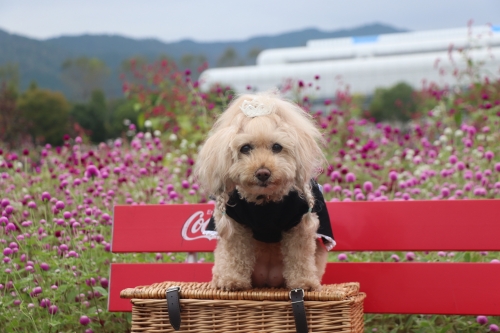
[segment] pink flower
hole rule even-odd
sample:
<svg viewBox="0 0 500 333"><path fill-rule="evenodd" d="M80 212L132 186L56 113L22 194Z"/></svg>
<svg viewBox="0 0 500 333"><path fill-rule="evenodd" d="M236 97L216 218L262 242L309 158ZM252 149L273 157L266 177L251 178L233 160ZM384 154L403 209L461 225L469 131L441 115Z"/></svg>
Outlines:
<svg viewBox="0 0 500 333"><path fill-rule="evenodd" d="M396 181L398 177L398 175L396 171L390 171L389 174L389 179L392 181Z"/></svg>
<svg viewBox="0 0 500 333"><path fill-rule="evenodd" d="M414 253L412 252L407 252L406 255L406 259L407 261L411 261L415 260L415 256L416 257Z"/></svg>
<svg viewBox="0 0 500 333"><path fill-rule="evenodd" d="M85 326L89 324L90 322L90 318L88 316L82 315L79 320L80 324Z"/></svg>
<svg viewBox="0 0 500 333"><path fill-rule="evenodd" d="M346 174L346 181L350 183L352 183L356 181L356 176L352 173L350 172Z"/></svg>
<svg viewBox="0 0 500 333"><path fill-rule="evenodd" d="M340 253L338 256L338 260L341 261L346 261L347 259L347 255L344 253Z"/></svg>
<svg viewBox="0 0 500 333"><path fill-rule="evenodd" d="M482 315L478 316L477 317L476 319L477 323L478 323L482 325L485 325L488 321L487 317L485 316L480 316Z"/></svg>
<svg viewBox="0 0 500 333"><path fill-rule="evenodd" d="M485 156L485 158L489 161L491 161L493 159L494 155L494 153L490 151L487 151L484 156Z"/></svg>
<svg viewBox="0 0 500 333"><path fill-rule="evenodd" d="M49 314L54 315L58 312L58 307L55 305L50 305L48 309Z"/></svg>

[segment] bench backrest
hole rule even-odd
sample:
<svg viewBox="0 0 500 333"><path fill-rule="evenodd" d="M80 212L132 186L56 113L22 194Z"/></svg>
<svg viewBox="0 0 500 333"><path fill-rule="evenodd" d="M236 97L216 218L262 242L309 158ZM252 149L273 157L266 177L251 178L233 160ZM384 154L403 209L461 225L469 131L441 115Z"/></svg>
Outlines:
<svg viewBox="0 0 500 333"><path fill-rule="evenodd" d="M337 245L334 251L500 251L500 217L500 200L465 200L459 201L337 202L327 204ZM363 263L342 263L328 263L322 283L333 283L359 281L362 289L368 296L365 302L365 313L466 314L500 315L500 285L495 281L500 275L500 264L490 263L405 262ZM201 233L211 215L214 206L206 204L180 205L115 206L112 251L117 253L132 252L211 252L215 247L216 241L205 238ZM112 264L110 284L109 311L130 311L129 301L118 298L121 289L168 280L202 282L211 280L211 264L187 263L177 264L168 263L164 264Z"/></svg>

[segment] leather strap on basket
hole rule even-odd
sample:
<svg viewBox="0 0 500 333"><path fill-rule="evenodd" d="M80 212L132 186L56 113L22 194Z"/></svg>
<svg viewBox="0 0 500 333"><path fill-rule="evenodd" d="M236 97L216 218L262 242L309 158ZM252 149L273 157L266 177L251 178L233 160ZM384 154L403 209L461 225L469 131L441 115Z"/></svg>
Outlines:
<svg viewBox="0 0 500 333"><path fill-rule="evenodd" d="M289 294L291 300L292 308L294 316L296 328L296 333L308 333L308 328L305 310L304 301L304 293L303 289L292 289Z"/></svg>
<svg viewBox="0 0 500 333"><path fill-rule="evenodd" d="M171 287L167 289L166 294L167 305L169 318L169 321L173 328L177 331L180 329L181 320L179 295L180 287Z"/></svg>

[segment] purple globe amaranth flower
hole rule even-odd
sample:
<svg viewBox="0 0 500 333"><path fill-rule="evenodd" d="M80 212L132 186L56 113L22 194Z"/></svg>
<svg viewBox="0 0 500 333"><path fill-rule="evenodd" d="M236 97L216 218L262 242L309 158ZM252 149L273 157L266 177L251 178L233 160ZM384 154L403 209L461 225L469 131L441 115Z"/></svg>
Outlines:
<svg viewBox="0 0 500 333"><path fill-rule="evenodd" d="M55 305L50 305L48 308L48 310L49 314L54 315L58 312L58 307Z"/></svg>
<svg viewBox="0 0 500 333"><path fill-rule="evenodd" d="M328 193L332 191L332 186L328 183L327 183L323 185L323 189L324 193Z"/></svg>
<svg viewBox="0 0 500 333"><path fill-rule="evenodd" d="M9 221L7 217L3 216L1 216L0 219L0 225L7 225Z"/></svg>
<svg viewBox="0 0 500 333"><path fill-rule="evenodd" d="M55 205L55 208L59 210L61 210L65 208L65 203L62 201L57 201Z"/></svg>
<svg viewBox="0 0 500 333"><path fill-rule="evenodd" d="M37 206L35 202L34 201L30 201L31 202L28 202L27 206L29 207L27 208L35 209Z"/></svg>
<svg viewBox="0 0 500 333"><path fill-rule="evenodd" d="M346 261L348 259L346 254L344 253L340 253L338 256L338 260L341 261Z"/></svg>
<svg viewBox="0 0 500 333"><path fill-rule="evenodd" d="M484 156L488 161L491 161L493 158L494 157L494 153L491 151L487 151Z"/></svg>
<svg viewBox="0 0 500 333"><path fill-rule="evenodd" d="M441 190L441 195L444 197L448 197L450 195L450 191L447 187L443 187Z"/></svg>
<svg viewBox="0 0 500 333"><path fill-rule="evenodd" d="M12 254L13 252L11 248L8 247L4 249L3 252L4 256L8 256Z"/></svg>
<svg viewBox="0 0 500 333"><path fill-rule="evenodd" d="M368 181L366 181L363 185L363 187L366 193L367 192L371 192L373 190L373 186L372 182Z"/></svg>
<svg viewBox="0 0 500 333"><path fill-rule="evenodd" d="M40 286L33 288L32 292L34 294L32 295L37 295L41 293L42 293L42 288Z"/></svg>
<svg viewBox="0 0 500 333"><path fill-rule="evenodd" d="M101 278L100 281L101 286L106 289L108 288L109 284L109 283L108 279L104 278Z"/></svg>
<svg viewBox="0 0 500 333"><path fill-rule="evenodd" d="M500 172L500 163L496 163L494 168L496 172Z"/></svg>
<svg viewBox="0 0 500 333"><path fill-rule="evenodd" d="M72 215L71 212L67 211L66 210L63 214L64 219L66 219L66 220L71 218Z"/></svg>
<svg viewBox="0 0 500 333"><path fill-rule="evenodd" d="M347 173L345 177L346 177L346 181L350 183L352 183L356 181L356 175L355 177L354 173L348 172L350 173Z"/></svg>
<svg viewBox="0 0 500 333"><path fill-rule="evenodd" d="M481 316L477 316L476 320L478 324L484 325L488 322L488 318L485 316L479 315Z"/></svg>
<svg viewBox="0 0 500 333"><path fill-rule="evenodd" d="M396 181L398 177L398 173L395 171L390 171L389 174L389 179L392 181Z"/></svg>
<svg viewBox="0 0 500 333"><path fill-rule="evenodd" d="M9 205L5 207L5 213L8 214L12 214L14 210L14 208L10 205Z"/></svg>
<svg viewBox="0 0 500 333"><path fill-rule="evenodd" d="M85 177L89 178L100 177L100 173L98 168L94 165L91 164L87 166L85 173L84 172Z"/></svg>
<svg viewBox="0 0 500 333"><path fill-rule="evenodd" d="M330 176L330 179L333 181L342 179L341 178L341 176L339 172L337 171L333 171Z"/></svg>
<svg viewBox="0 0 500 333"><path fill-rule="evenodd" d="M490 332L498 332L499 330L499 329L498 325L494 324L491 324L489 327Z"/></svg>
<svg viewBox="0 0 500 333"><path fill-rule="evenodd" d="M51 303L49 299L47 298L45 298L40 301L40 305L42 308L46 308L50 306Z"/></svg>
<svg viewBox="0 0 500 333"><path fill-rule="evenodd" d="M449 158L449 162L452 164L458 163L457 162L458 160L456 156L455 155L451 155Z"/></svg>
<svg viewBox="0 0 500 333"><path fill-rule="evenodd" d="M85 282L88 286L92 286L96 284L96 282L95 278L91 277L90 279L86 279Z"/></svg>
<svg viewBox="0 0 500 333"><path fill-rule="evenodd" d="M46 192L43 192L41 196L41 200L45 202L49 201L51 198L51 197L50 193Z"/></svg>
<svg viewBox="0 0 500 333"><path fill-rule="evenodd" d="M416 257L414 253L412 252L407 252L405 258L406 256L406 260L408 261L412 261L415 260L415 256Z"/></svg>
<svg viewBox="0 0 500 333"><path fill-rule="evenodd" d="M44 262L40 264L40 268L44 271L48 271L50 268L50 266L46 263Z"/></svg>
<svg viewBox="0 0 500 333"><path fill-rule="evenodd" d="M85 326L89 324L90 322L90 318L88 316L82 315L79 320L80 324Z"/></svg>
<svg viewBox="0 0 500 333"><path fill-rule="evenodd" d="M401 261L400 260L400 257L396 254L392 254L390 258L394 261L397 262Z"/></svg>

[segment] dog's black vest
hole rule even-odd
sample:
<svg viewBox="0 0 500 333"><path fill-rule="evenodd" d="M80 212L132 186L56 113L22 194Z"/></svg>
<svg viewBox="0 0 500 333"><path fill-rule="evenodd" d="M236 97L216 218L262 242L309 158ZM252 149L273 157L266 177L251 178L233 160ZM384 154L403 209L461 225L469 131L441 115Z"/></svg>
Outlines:
<svg viewBox="0 0 500 333"><path fill-rule="evenodd" d="M282 232L287 231L299 224L304 214L308 213L309 207L305 199L300 197L297 191L292 191L279 202L271 202L259 205L245 200L241 198L236 189L231 194L226 207L226 214L237 222L248 227L252 230L254 238L259 241L269 243L273 243L281 241L282 237ZM317 214L320 222L317 234L329 237L333 240L333 234L328 213L324 199L318 185L315 181L311 181L312 191L315 201L312 212ZM208 231L216 231L213 215L206 229Z"/></svg>

